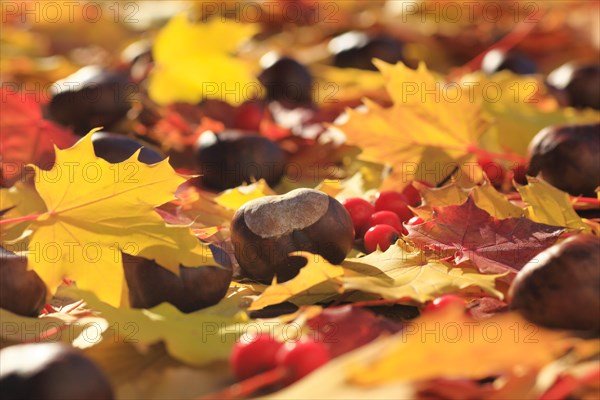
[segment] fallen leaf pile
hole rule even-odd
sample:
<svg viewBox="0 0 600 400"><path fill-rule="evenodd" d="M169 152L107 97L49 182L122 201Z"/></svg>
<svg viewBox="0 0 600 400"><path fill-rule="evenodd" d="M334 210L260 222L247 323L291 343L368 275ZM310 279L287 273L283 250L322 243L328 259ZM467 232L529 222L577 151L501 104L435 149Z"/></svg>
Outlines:
<svg viewBox="0 0 600 400"><path fill-rule="evenodd" d="M591 58L598 52L588 17L598 11L597 4L567 6L516 1L514 18L532 18L532 27L507 17L510 11L503 3L504 16L494 23L482 19L477 4L475 21L441 19L432 24L423 8L446 2L403 2L283 1L265 2L170 2L157 8L148 2L103 4L95 26L85 14L68 22L24 24L27 14L7 6L1 42L0 193L0 347L58 341L94 362L110 382L116 398L250 398L581 399L599 398L600 344L597 332L545 328L528 321L512 305L515 277L554 256L553 249L570 237L600 237L600 199L566 192L539 177L526 176L531 141L541 129L554 125L600 123L599 110L569 106L567 93L549 85L544 75L566 61ZM299 250L289 255L304 266L288 281L253 281L240 265L230 229L234 214L248 202L300 188L317 189L339 201L358 198L376 205L383 191L402 192L412 217L401 221L404 230L369 254L364 224L355 231L354 246L343 261L335 265L321 255ZM286 161L275 184L260 175L221 192L203 185L198 150L207 141L221 144L226 131L274 145ZM99 98L72 101L65 112L79 113L78 103L88 101L101 117L128 91L128 112L109 125L81 133L55 122L46 85L90 64L127 76L128 88L94 87ZM230 358L241 337L260 334L290 346L311 341L323 346L331 360L290 385L290 369L273 368L238 383ZM362 34L384 47L395 40L403 46L397 62L384 61L389 54L376 47L368 68L338 65L348 61L332 50L331 39L343 33L362 44ZM264 74L280 55L299 61L275 74L305 82L311 99L293 106L273 97ZM483 72L482 57L490 50L516 50L532 55L539 64L539 73ZM231 155L222 149L212 167L229 160L233 166L221 174L243 175L243 168L263 169L276 156L267 151L256 161L250 144ZM125 161L111 163L94 142L100 130L130 141ZM152 297L173 289L175 281L180 295L214 297L188 312L176 302L152 302ZM27 316L10 309L11 300L29 304L28 291L35 277L46 290ZM138 294L126 259L143 260L146 267L136 270L147 291ZM161 161L144 163L143 151L152 151ZM210 271L198 283L184 280L200 271ZM421 200L410 203L408 192ZM290 6L301 14L291 18Z"/></svg>

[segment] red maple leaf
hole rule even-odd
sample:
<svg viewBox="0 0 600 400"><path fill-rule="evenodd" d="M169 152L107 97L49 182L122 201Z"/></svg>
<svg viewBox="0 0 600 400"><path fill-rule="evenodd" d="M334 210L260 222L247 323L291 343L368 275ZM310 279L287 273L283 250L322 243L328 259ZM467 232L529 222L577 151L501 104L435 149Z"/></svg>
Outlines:
<svg viewBox="0 0 600 400"><path fill-rule="evenodd" d="M9 186L21 177L21 173L25 165L32 163L44 169L50 169L54 161L54 144L62 149L72 146L78 139L70 129L63 127L43 118L40 104L35 93L25 93L6 90L0 90L2 114L0 121L0 163L2 186Z"/></svg>
<svg viewBox="0 0 600 400"><path fill-rule="evenodd" d="M408 238L412 240L415 244L440 253L441 257L447 256L449 252L454 252L454 262L458 264L470 259L480 271L486 273L502 273L508 271L516 272L543 250L553 244L564 230L560 227L536 223L524 217L518 218L497 219L475 205L470 197L464 204L457 206L434 207L434 219L423 224L406 226L409 233Z"/></svg>

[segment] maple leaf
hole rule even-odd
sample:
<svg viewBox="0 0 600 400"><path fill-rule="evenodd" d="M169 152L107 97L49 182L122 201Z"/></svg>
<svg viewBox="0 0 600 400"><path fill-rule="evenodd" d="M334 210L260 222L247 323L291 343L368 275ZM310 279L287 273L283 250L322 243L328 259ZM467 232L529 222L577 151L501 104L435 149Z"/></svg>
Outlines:
<svg viewBox="0 0 600 400"><path fill-rule="evenodd" d="M485 138L491 140L486 145L487 149L502 151L508 150L525 156L531 139L542 129L550 125L574 124L588 122L597 122L600 117L600 112L590 109L580 111L570 108L560 108L557 103L547 92L545 83L537 76L521 76L508 71L502 71L491 76L487 76L479 72L462 76L459 82L465 90L472 94L473 98L482 102L483 109L494 117L494 123ZM494 87L494 94L491 94L490 87Z"/></svg>
<svg viewBox="0 0 600 400"><path fill-rule="evenodd" d="M260 179L258 182L247 185L243 185L232 189L228 189L221 193L214 199L216 203L228 209L234 210L238 209L247 202L255 199L270 195L274 195L276 194L268 185L264 179Z"/></svg>
<svg viewBox="0 0 600 400"><path fill-rule="evenodd" d="M330 264L319 256L306 253L300 253L309 260L297 276L286 282L269 286L252 304L249 309L253 310L287 301L300 305L309 304L330 299L344 292L355 291L379 296L383 298L396 300L408 297L422 303L446 293L451 293L471 287L478 287L492 296L503 298L502 293L495 289L495 280L503 275L482 275L473 268L459 268L442 261L425 259L424 254L399 241L385 252L378 251L364 257L346 259L340 267Z"/></svg>
<svg viewBox="0 0 600 400"><path fill-rule="evenodd" d="M191 23L185 13L172 18L156 37L153 49L153 54L156 65L151 75L148 91L151 98L159 104L178 102L197 103L204 98L214 98L238 105L261 89L252 72L252 66L231 55L242 41L247 39L255 33L257 28L251 24L241 24L230 21L223 22L217 17L205 23Z"/></svg>
<svg viewBox="0 0 600 400"><path fill-rule="evenodd" d="M153 125L148 127L140 123L136 126L136 130L142 135L148 136L151 140L160 143L162 149L173 149L181 152L190 147L194 146L201 134L209 130L215 132L221 132L224 128L223 123L206 116L202 109L198 106L185 103L176 103L167 106L156 112L156 118L161 118Z"/></svg>
<svg viewBox="0 0 600 400"><path fill-rule="evenodd" d="M318 88L324 88L316 92L316 101L326 106L334 99L338 102L345 101L367 97L371 98L382 97L378 94L384 89L384 81L381 75L374 71L363 70L352 68L339 68L323 65L316 65L310 68L319 84Z"/></svg>
<svg viewBox="0 0 600 400"><path fill-rule="evenodd" d="M393 322L381 316L377 316L372 312L366 309L349 305L325 308L321 313L307 321L307 325L314 331L312 335L323 343L327 347L332 358L338 357L340 355L355 349L370 342L385 333L393 333L397 332L402 328L401 324ZM364 329L357 329L357 327L364 327Z"/></svg>
<svg viewBox="0 0 600 400"><path fill-rule="evenodd" d="M144 310L117 308L103 302L92 293L79 290L64 291L72 294L77 298L84 298L87 307L101 313L101 317L107 320L110 327L117 327L116 331L107 333L117 336L113 339L140 345L150 345L160 342L164 342L168 353L174 358L191 365L201 366L217 360L226 360L229 355L231 348L244 329L246 320L241 317L227 317L201 311L188 314L182 313L174 306L168 303L163 303L150 309Z"/></svg>
<svg viewBox="0 0 600 400"><path fill-rule="evenodd" d="M32 183L18 181L10 188L4 188L0 189L0 202L2 209L2 219L14 219L33 214L38 214L46 211L45 205L43 201L35 190ZM25 221L0 225L0 242L4 243L16 240L22 236L25 230L29 226L29 222Z"/></svg>
<svg viewBox="0 0 600 400"><path fill-rule="evenodd" d="M510 202L504 195L498 192L487 179L483 184L473 188L471 192L471 196L478 207L488 212L492 217L500 219L521 217L525 215L525 212L519 207Z"/></svg>
<svg viewBox="0 0 600 400"><path fill-rule="evenodd" d="M478 379L516 371L536 370L560 356L576 341L567 337L564 332L547 330L529 323L516 314L503 314L481 321L474 321L466 316L461 309L450 308L441 315L426 315L416 320L402 332L391 338L385 351L370 360L360 362L351 369L347 376L351 384L360 385L381 385L395 381L420 381L442 377L448 378L459 377Z"/></svg>
<svg viewBox="0 0 600 400"><path fill-rule="evenodd" d="M342 264L347 272L342 279L344 290L357 290L370 293L375 293L386 299L399 299L407 297L423 303L447 293L452 293L470 287L478 287L492 296L502 299L503 295L499 290L495 289L495 280L503 275L481 275L474 267L465 267L457 268L446 262L439 260L427 260L421 251L411 248L399 240L395 246L391 246L386 252L376 251L364 257L347 259Z"/></svg>
<svg viewBox="0 0 600 400"><path fill-rule="evenodd" d="M384 188L401 189L413 180L421 180L437 183L458 170L463 178L477 182L481 180L481 175L473 156L472 151L476 149L482 135L488 126L488 122L485 117L478 102L469 101L469 96L462 95L456 86L445 85L421 64L417 70L413 70L402 64L390 65L375 59L375 64L380 70L386 82L386 87L395 104L390 108L384 108L369 100L365 100L366 111L348 109L349 120L342 125L337 126L346 136L350 144L359 145L363 150L361 157L369 161L377 162L384 160L392 166L392 173L383 184Z"/></svg>
<svg viewBox="0 0 600 400"><path fill-rule="evenodd" d="M214 264L210 250L193 235L188 227L166 225L162 218L154 211L154 207L174 199L173 193L186 179L174 172L167 159L149 166L137 160L139 150L123 163L111 164L93 154L92 131L71 148L56 151L56 161L51 171L44 171L35 166L35 188L45 205L47 211L38 216L29 228L32 232L27 250L29 267L37 272L51 290L55 290L65 277L75 280L79 288L92 290L102 299L112 304L120 304L123 280L121 251L155 260L162 266L178 274L180 264L191 266Z"/></svg>
<svg viewBox="0 0 600 400"><path fill-rule="evenodd" d="M286 301L290 301L297 304L313 304L319 301L334 297L339 294L340 286L338 282L331 280L341 277L344 272L342 267L331 264L321 256L305 252L298 252L293 255L303 257L307 259L307 264L301 268L297 276L285 282L272 284L250 305L249 310L259 310L267 306L277 304Z"/></svg>
<svg viewBox="0 0 600 400"><path fill-rule="evenodd" d="M498 219L494 218L487 212L478 207L470 197L464 204L458 206L434 207L435 219L419 225L407 225L408 237L416 245L430 249L443 255L454 251L454 263L459 264L470 259L478 269L485 273L500 273L508 271L516 272L540 252L554 243L563 231L562 227L548 225L536 223L526 218L516 218Z"/></svg>
<svg viewBox="0 0 600 400"><path fill-rule="evenodd" d="M69 147L79 139L70 130L43 118L40 104L34 95L2 89L0 93L2 100L2 117L0 121L0 152L0 169L3 181L10 183L21 177L23 167L31 162L48 170L54 161L54 146L61 148Z"/></svg>
<svg viewBox="0 0 600 400"><path fill-rule="evenodd" d="M578 216L573 207L568 194L537 178L527 177L528 185L515 185L523 200L528 203L527 212L527 216L534 221L552 225L563 226L573 230L591 231L590 227Z"/></svg>
<svg viewBox="0 0 600 400"><path fill-rule="evenodd" d="M454 183L438 188L430 188L417 182L413 184L420 192L424 200L424 205L414 210L416 213L427 220L432 219L433 207L438 207L463 204L470 196L477 206L486 211L495 218L504 218L525 216L525 212L519 207L513 204L504 196L496 190L487 179L481 184L468 189L462 187L458 184Z"/></svg>
<svg viewBox="0 0 600 400"><path fill-rule="evenodd" d="M209 367L195 367L180 362L169 355L164 346L149 346L142 354L133 344L123 343L123 338L112 338L108 336L100 344L84 350L83 354L100 367L112 384L116 398L129 399L155 399L159 398L180 399L194 399L218 390L231 384L231 374L229 364L224 361L211 363ZM130 324L128 328L134 326Z"/></svg>

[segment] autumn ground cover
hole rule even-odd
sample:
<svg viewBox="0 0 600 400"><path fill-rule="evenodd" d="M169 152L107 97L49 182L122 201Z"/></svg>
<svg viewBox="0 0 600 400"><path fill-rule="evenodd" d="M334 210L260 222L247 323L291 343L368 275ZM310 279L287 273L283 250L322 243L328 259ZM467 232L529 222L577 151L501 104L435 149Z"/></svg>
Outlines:
<svg viewBox="0 0 600 400"><path fill-rule="evenodd" d="M593 399L600 397L600 195L600 67L598 63L600 8L597 2L471 1L197 1L2 2L1 40L0 193L0 393L3 398L193 398Z"/></svg>

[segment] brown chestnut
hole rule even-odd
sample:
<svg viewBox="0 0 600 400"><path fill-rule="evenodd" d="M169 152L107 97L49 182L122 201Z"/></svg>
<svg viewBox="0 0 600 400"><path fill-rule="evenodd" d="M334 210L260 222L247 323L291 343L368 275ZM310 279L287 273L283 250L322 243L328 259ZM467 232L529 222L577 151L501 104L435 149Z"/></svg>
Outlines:
<svg viewBox="0 0 600 400"><path fill-rule="evenodd" d="M589 108L600 110L600 64L596 62L588 63L586 62L576 61L566 63L548 74L547 81L548 86L557 94L565 99L567 104L573 107L582 109Z"/></svg>
<svg viewBox="0 0 600 400"><path fill-rule="evenodd" d="M294 277L304 265L304 258L289 256L292 252L305 251L320 255L332 264L341 263L352 247L354 234L351 217L341 203L324 193L313 189L297 189L281 196L268 196L247 202L234 215L231 225L231 234L235 255L242 271L248 277L264 283L271 283L274 275L280 283Z"/></svg>
<svg viewBox="0 0 600 400"><path fill-rule="evenodd" d="M141 149L137 159L144 164L154 164L162 161L165 157L154 147L141 141L122 134L107 132L95 132L92 137L92 141L94 149L95 155L111 163L119 163L125 161L131 157L137 150Z"/></svg>
<svg viewBox="0 0 600 400"><path fill-rule="evenodd" d="M511 308L517 310L530 321L546 327L579 330L600 330L600 238L590 234L579 234L549 248L539 254L518 273L510 288Z"/></svg>
<svg viewBox="0 0 600 400"><path fill-rule="evenodd" d="M223 190L239 186L245 182L249 183L253 180L265 179L268 185L272 186L278 183L284 171L285 163L285 154L276 143L258 134L232 130L226 130L217 134L206 132L202 134L197 144L197 166L201 175L199 179L202 186L217 190Z"/></svg>
<svg viewBox="0 0 600 400"><path fill-rule="evenodd" d="M0 246L0 307L17 314L27 316L38 316L45 304L46 300L46 286L36 272L27 269L27 258L16 254Z"/></svg>
<svg viewBox="0 0 600 400"><path fill-rule="evenodd" d="M177 307L180 311L188 313L216 304L224 297L230 284L232 276L232 267L210 266L188 267L180 266L179 276L157 264L155 261L139 257L123 254L123 262L125 277L129 291L129 302L131 307L138 308L150 308L166 301Z"/></svg>
<svg viewBox="0 0 600 400"><path fill-rule="evenodd" d="M82 136L86 134L93 128L101 126L109 129L125 116L131 107L132 97L137 91L137 87L130 80L127 71L109 71L97 66L86 66L67 77L54 83L52 87L52 97L47 107L48 118L63 125L73 128L75 134Z"/></svg>
<svg viewBox="0 0 600 400"><path fill-rule="evenodd" d="M600 123L591 124L556 126L547 127L538 133L532 140L529 146L529 156L530 160L528 174L532 176L539 176L554 186L575 196L581 195L595 197L595 190L600 184Z"/></svg>
<svg viewBox="0 0 600 400"><path fill-rule="evenodd" d="M114 398L113 390L107 378L98 366L73 348L61 343L38 343L36 344L22 344L6 347L0 351L0 398L7 400L28 399L46 399L50 400L67 399L89 400L96 399L110 400Z"/></svg>

